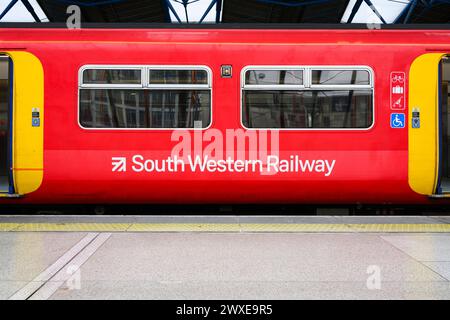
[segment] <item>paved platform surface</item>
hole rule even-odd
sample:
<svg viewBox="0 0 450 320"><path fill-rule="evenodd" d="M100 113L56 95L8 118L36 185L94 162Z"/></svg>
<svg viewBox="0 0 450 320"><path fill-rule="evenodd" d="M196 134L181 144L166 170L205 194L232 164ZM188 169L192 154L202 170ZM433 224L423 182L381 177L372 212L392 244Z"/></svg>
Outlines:
<svg viewBox="0 0 450 320"><path fill-rule="evenodd" d="M0 282L0 299L450 299L450 217L363 217L341 216L302 217L286 216L188 216L101 216L0 216Z"/></svg>

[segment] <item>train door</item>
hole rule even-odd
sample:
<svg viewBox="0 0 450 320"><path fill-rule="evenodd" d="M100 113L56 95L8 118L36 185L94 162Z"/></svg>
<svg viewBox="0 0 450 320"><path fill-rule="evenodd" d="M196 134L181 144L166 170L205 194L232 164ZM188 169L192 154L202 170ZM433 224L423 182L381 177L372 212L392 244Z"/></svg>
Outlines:
<svg viewBox="0 0 450 320"><path fill-rule="evenodd" d="M450 105L449 101L450 65L449 52L434 52L423 54L415 58L410 66L408 84L408 180L410 188L417 193L431 197L450 197Z"/></svg>
<svg viewBox="0 0 450 320"><path fill-rule="evenodd" d="M12 64L9 57L0 55L0 193L13 193L12 186L11 163L11 111L12 106L11 101L12 93L11 95L12 73Z"/></svg>
<svg viewBox="0 0 450 320"><path fill-rule="evenodd" d="M4 198L12 198L21 197L37 190L41 185L43 178L43 157L44 95L44 81L42 64L37 57L30 53L22 51L2 51L0 47L0 205Z"/></svg>
<svg viewBox="0 0 450 320"><path fill-rule="evenodd" d="M438 96L439 106L439 137L440 141L439 146L440 151L439 154L439 168L438 193L450 193L450 118L450 59L447 57L443 57L439 65L439 92Z"/></svg>

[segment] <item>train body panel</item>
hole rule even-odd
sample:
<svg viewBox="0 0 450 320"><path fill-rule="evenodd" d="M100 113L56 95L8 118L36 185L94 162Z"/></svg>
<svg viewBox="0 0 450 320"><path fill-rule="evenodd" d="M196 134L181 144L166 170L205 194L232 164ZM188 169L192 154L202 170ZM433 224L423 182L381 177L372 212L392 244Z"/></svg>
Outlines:
<svg viewBox="0 0 450 320"><path fill-rule="evenodd" d="M226 30L219 29L143 30L104 30L0 29L0 52L7 56L14 52L27 52L35 56L42 64L44 79L44 105L40 108L39 124L43 131L43 176L39 189L16 199L0 199L0 203L325 203L428 203L435 200L445 203L446 199L433 200L412 190L410 184L408 139L410 123L408 96L410 67L419 56L431 53L450 53L450 32L435 30ZM145 68L201 67L208 71L211 121L207 128L185 129L83 128L80 122L80 95L83 76L81 70L87 66L132 68L137 66ZM269 68L301 68L306 82L316 69L363 69L370 74L373 121L366 126L353 128L245 129L242 112L245 71L249 67L265 70ZM404 73L404 108L392 109L392 73ZM402 126L392 126L393 114L405 115ZM245 157L239 158L239 139L245 142ZM231 66L232 77L222 75L222 66ZM251 162L250 155L255 149L261 162ZM331 98L331 108L340 109L338 99ZM179 161L183 157L184 164L179 163L174 152L181 150ZM35 116L30 108L30 127ZM25 169L12 166L15 173ZM228 155L235 160L227 162ZM224 160L221 166L216 160Z"/></svg>

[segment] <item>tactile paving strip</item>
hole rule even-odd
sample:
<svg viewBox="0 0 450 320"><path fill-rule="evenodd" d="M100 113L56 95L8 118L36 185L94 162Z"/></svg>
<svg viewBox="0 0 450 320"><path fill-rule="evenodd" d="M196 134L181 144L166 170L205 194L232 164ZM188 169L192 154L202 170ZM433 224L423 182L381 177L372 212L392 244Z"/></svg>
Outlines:
<svg viewBox="0 0 450 320"><path fill-rule="evenodd" d="M127 231L131 224L113 223L24 223L22 224L17 224L17 226L9 231L26 232L123 232ZM1 223L0 228L1 230Z"/></svg>
<svg viewBox="0 0 450 320"><path fill-rule="evenodd" d="M273 223L232 223L228 224L214 223L107 223L0 223L0 231L3 232L207 232L214 233L212 232L273 233L288 233L292 232L303 233L450 233L450 224L344 224L321 224Z"/></svg>

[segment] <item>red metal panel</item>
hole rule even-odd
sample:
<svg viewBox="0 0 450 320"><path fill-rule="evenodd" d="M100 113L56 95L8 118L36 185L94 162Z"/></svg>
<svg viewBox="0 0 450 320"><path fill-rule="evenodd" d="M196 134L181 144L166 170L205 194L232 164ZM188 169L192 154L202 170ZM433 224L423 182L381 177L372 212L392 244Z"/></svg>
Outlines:
<svg viewBox="0 0 450 320"><path fill-rule="evenodd" d="M184 203L242 203L246 202L325 203L419 203L429 200L414 193L408 186L407 129L391 129L390 124L390 75L392 71L408 73L411 62L419 55L429 50L444 49L450 51L450 31L360 30L78 30L30 30L0 29L0 48L24 48L37 56L44 66L45 80L45 126L44 182L38 191L21 200L26 202L91 203L99 202L118 203ZM213 122L211 128L222 131L240 128L240 70L247 65L352 65L368 66L374 70L375 103L375 125L367 131L332 131L320 130L280 131L280 157L298 156L303 159L334 159L336 163L332 174L328 177L315 173L282 173L274 175L262 175L258 173L210 173L172 172L158 173L112 172L111 158L115 156L131 156L138 154L154 159L166 159L177 142L171 141L172 130L147 131L117 130L83 130L77 124L78 94L78 69L85 64L206 65L213 71ZM220 78L220 68L222 64L233 65L233 78Z"/></svg>

